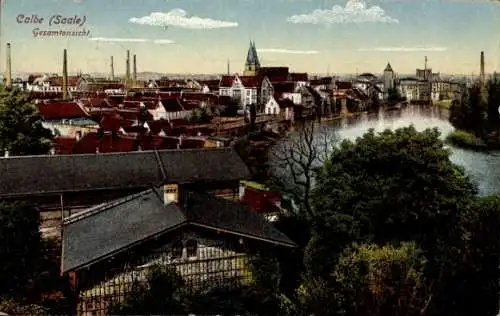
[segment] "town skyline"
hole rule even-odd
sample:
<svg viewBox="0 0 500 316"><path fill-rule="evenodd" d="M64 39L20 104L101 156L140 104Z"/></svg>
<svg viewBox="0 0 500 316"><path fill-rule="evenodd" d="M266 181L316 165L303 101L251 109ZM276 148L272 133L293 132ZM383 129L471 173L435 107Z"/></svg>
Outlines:
<svg viewBox="0 0 500 316"><path fill-rule="evenodd" d="M491 73L500 68L499 40L495 32L500 22L500 6L492 1L461 1L457 0L417 1L388 0L367 2L359 0L327 1L312 0L304 2L284 0L266 2L255 0L222 0L207 2L196 0L149 1L145 3L125 3L117 0L102 2L94 0L50 0L45 7L40 7L35 0L4 1L1 57L5 60L5 42L12 44L12 69L14 73L43 72L59 72L64 47L68 50L68 72L106 73L110 66L110 56L114 56L114 65L116 74L125 73L126 49L137 56L138 72L209 74L226 73L229 60L231 74L242 72L250 39L255 40L262 66L287 66L296 72L351 74L364 72L381 73L389 61L397 73L410 74L424 66L424 56L428 57L430 68L437 72L451 74L479 73L479 51L485 51L486 72ZM35 28L39 31L61 30L66 31L89 31L89 36L59 37L33 36ZM85 17L85 21L76 26L49 26L48 22L55 13L65 17ZM19 23L21 14L30 18L34 15L45 19L43 23L27 24ZM1 61L1 70L5 70L5 61Z"/></svg>

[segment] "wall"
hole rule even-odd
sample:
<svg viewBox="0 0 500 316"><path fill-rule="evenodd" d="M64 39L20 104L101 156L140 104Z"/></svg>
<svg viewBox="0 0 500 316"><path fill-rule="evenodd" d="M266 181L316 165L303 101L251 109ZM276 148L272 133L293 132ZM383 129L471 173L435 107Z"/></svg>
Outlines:
<svg viewBox="0 0 500 316"><path fill-rule="evenodd" d="M251 282L251 274L248 268L248 258L245 254L234 251L221 240L207 238L192 232L185 232L177 239L151 251L148 256L142 258L141 262L130 265L124 264L121 272L79 293L78 315L105 315L108 307L112 302L121 302L129 291L134 282L145 282L149 267L156 265L167 265L175 267L179 274L187 281L190 286L196 286L207 280L225 280L237 278L244 282ZM195 256L188 257L186 245L191 240L196 240L198 244ZM173 246L180 242L182 243L182 258L173 259Z"/></svg>

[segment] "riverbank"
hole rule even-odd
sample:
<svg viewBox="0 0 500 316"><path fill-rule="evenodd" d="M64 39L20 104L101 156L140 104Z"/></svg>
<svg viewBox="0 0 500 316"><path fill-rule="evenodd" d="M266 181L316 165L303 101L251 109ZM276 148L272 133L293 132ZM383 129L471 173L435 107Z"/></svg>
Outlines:
<svg viewBox="0 0 500 316"><path fill-rule="evenodd" d="M460 130L455 130L446 136L446 142L450 144L460 148L473 150L478 151L486 151L491 149L483 140L477 137L473 134L466 131Z"/></svg>

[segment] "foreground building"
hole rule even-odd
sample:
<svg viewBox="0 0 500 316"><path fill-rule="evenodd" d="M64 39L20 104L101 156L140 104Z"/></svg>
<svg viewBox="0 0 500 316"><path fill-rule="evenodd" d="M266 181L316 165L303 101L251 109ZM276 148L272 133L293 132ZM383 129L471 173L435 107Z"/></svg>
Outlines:
<svg viewBox="0 0 500 316"><path fill-rule="evenodd" d="M144 281L149 268L155 265L167 265L176 269L192 289L206 282L252 282L252 276L249 264L249 260L256 251L267 249L274 253L283 249L295 247L294 243L265 220L263 216L251 210L245 205L200 193L184 191L181 196L165 196L161 188L152 188L138 194L132 195L83 212L65 219L63 229L63 247L62 272L70 276L77 301L77 315L105 315L111 304L121 302L134 283Z"/></svg>

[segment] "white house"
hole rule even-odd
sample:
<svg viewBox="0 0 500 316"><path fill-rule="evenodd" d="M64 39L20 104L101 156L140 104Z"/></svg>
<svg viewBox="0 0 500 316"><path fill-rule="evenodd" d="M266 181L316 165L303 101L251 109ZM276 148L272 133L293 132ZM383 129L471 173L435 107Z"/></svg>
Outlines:
<svg viewBox="0 0 500 316"><path fill-rule="evenodd" d="M199 107L194 103L188 102L184 102L177 98L171 98L169 99L163 99L158 102L158 106L154 109L149 109L148 112L153 116L153 120L159 120L163 119L166 120L185 119L189 117L192 113L194 109Z"/></svg>
<svg viewBox="0 0 500 316"><path fill-rule="evenodd" d="M294 119L294 110L293 112L294 105L293 101L289 99L280 99L276 100L274 96L272 96L265 106L264 113L270 115L280 115L284 120L288 120L293 121Z"/></svg>
<svg viewBox="0 0 500 316"><path fill-rule="evenodd" d="M235 75L233 76L223 76L220 82L219 87L219 95L224 96L229 96L233 99L237 100L242 110L245 110L248 105L253 104L257 104L258 91L259 85L259 79L254 76L243 76Z"/></svg>

